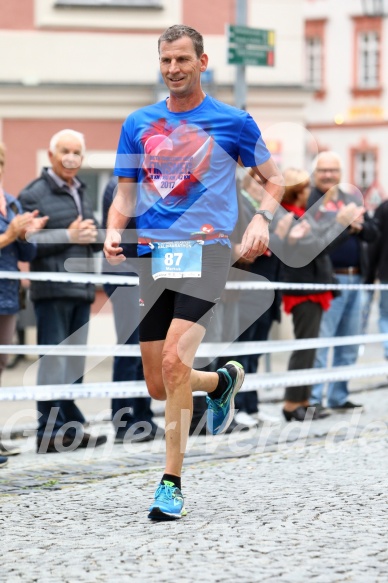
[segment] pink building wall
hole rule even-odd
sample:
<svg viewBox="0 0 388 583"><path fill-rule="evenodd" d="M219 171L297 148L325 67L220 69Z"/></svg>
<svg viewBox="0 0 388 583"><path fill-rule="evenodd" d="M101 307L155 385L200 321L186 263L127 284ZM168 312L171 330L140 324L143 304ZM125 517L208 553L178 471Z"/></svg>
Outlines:
<svg viewBox="0 0 388 583"><path fill-rule="evenodd" d="M34 23L34 0L0 0L0 29L17 30L26 30L35 28Z"/></svg>
<svg viewBox="0 0 388 583"><path fill-rule="evenodd" d="M87 149L100 150L115 150L119 136L122 120L97 119L93 120L69 119L25 119L3 118L2 123L2 138L7 148L7 156L4 183L5 187L10 193L17 195L24 186L36 177L36 150L47 149L50 138L55 132L67 127L75 129L85 134ZM182 22L199 30L203 35L225 35L225 24L235 21L236 0L182 0ZM34 8L35 0L0 0L0 30L29 30L34 29ZM127 30L109 30L109 34L132 34ZM88 34L94 34L97 30L88 30ZM142 32L152 34L156 32L148 30ZM87 31L78 29L78 33L82 34Z"/></svg>
<svg viewBox="0 0 388 583"><path fill-rule="evenodd" d="M52 120L4 120L3 122L3 140L7 148L7 154L4 181L4 185L7 191L16 196L22 188L37 176L36 165L36 152L41 149L47 150L51 136L58 131L65 128L69 128L82 132L85 136L87 150L116 150L122 122L117 120L74 120L68 119L62 120L58 119Z"/></svg>
<svg viewBox="0 0 388 583"><path fill-rule="evenodd" d="M225 24L235 22L235 0L183 0L183 23L198 30L204 35L214 35L218 34L223 35L225 32Z"/></svg>

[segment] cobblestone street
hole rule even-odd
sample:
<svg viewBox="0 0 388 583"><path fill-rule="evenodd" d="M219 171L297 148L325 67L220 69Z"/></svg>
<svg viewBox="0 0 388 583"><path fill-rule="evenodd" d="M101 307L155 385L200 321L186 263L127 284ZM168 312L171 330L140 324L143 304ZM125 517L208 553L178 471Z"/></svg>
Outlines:
<svg viewBox="0 0 388 583"><path fill-rule="evenodd" d="M338 581L363 583L386 582L388 575L388 551L386 522L387 500L388 389L382 388L361 393L366 412L337 415L310 423L263 427L229 436L190 438L182 485L189 515L175 523L150 523L146 514L160 476L164 450L164 441L133 445L113 445L111 436L108 444L95 450L42 456L34 454L34 438L19 440L25 450L22 455L10 459L8 466L1 471L2 564L0 577L3 582L26 582L165 581L265 581L334 583ZM92 426L93 431L107 432L108 422ZM276 405L267 405L266 410L272 413L280 411Z"/></svg>
<svg viewBox="0 0 388 583"><path fill-rule="evenodd" d="M388 583L388 162L388 57L388 0L0 0L0 401L0 583Z"/></svg>

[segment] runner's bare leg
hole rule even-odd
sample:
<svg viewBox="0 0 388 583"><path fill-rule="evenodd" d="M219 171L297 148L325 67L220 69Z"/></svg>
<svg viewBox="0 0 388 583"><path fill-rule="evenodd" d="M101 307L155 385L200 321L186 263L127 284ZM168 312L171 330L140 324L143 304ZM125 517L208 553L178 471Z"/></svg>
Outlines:
<svg viewBox="0 0 388 583"><path fill-rule="evenodd" d="M141 349L145 379L151 397L161 400L166 400L165 420L166 426L166 464L165 473L180 476L188 437L193 405L192 392L197 391L213 392L216 388L218 383L218 377L217 373L192 370L192 366L197 349L205 333L205 329L200 325L181 319L173 319L165 340L161 341L141 342Z"/></svg>

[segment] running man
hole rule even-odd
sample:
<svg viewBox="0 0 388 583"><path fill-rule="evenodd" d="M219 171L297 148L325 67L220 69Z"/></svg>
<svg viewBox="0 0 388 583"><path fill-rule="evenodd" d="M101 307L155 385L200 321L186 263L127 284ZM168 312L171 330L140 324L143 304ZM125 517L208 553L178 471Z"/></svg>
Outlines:
<svg viewBox="0 0 388 583"><path fill-rule="evenodd" d="M258 127L249 114L218 101L202 92L201 73L207 69L208 57L204 52L203 38L195 29L182 25L175 25L166 30L158 40L160 70L169 92L167 99L134 112L124 121L118 147L114 174L119 177L117 193L109 212L104 252L108 261L113 265L125 260L121 246L122 234L130 218L136 216L137 223L140 289L140 344L146 383L151 398L165 400L166 454L165 470L148 514L151 520L174 520L186 515L181 487L181 474L193 405L192 392L199 391L207 392L207 425L212 434L225 432L233 417L235 396L243 382L245 372L239 363L232 361L216 372L197 371L192 368L196 351L203 337L214 307L225 285L231 262L231 247L229 238L238 216L235 177L236 164L240 158L245 167L253 167L266 189L261 208L248 226L242 239L240 253L251 260L264 253L269 241L268 228L282 195L281 176L265 145Z"/></svg>

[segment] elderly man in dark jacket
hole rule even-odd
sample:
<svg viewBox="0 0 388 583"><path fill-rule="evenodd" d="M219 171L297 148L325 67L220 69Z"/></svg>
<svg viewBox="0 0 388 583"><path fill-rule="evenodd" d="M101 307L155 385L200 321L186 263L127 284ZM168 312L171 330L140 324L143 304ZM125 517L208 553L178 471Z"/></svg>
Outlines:
<svg viewBox="0 0 388 583"><path fill-rule="evenodd" d="M31 271L56 272L66 272L66 260L75 259L83 264L93 258L93 253L101 248L97 243L98 232L90 203L85 193L85 186L76 176L82 161L85 147L83 134L67 129L59 132L52 137L48 154L52 167L43 169L41 176L23 189L19 199L25 210L39 209L41 215L49 217L46 227L36 238L37 254L31 265ZM95 298L95 287L89 283L68 283L48 281L34 281L31 285L31 298L34 303L37 324L38 344L86 344L90 307ZM83 431L84 417L73 400L38 401L38 422L37 445L38 453L51 453L106 443L106 436L93 437ZM39 361L38 381L39 385L82 383L85 357L73 356L53 356L45 355Z"/></svg>
<svg viewBox="0 0 388 583"><path fill-rule="evenodd" d="M367 245L377 237L379 232L377 223L366 214L361 199L346 193L340 188L341 174L341 160L335 152L325 151L317 156L314 172L315 187L312 191L308 203L308 207L315 207L311 210L318 221L324 221L339 212L341 208L352 203L360 207L360 214L347 229L343 240L329 253L336 279L342 284L359 284L367 278ZM345 289L332 303L330 309L323 314L320 327L320 337L354 336L360 333L361 315L361 290ZM352 410L361 406L349 400L347 381L338 381L329 384L327 395L327 403L330 408L339 412ZM359 348L355 345L348 346L338 346L334 348L333 366L343 366L355 364ZM322 368L327 365L328 347L317 350L315 368ZM323 382L313 386L311 401L313 405L322 404Z"/></svg>

